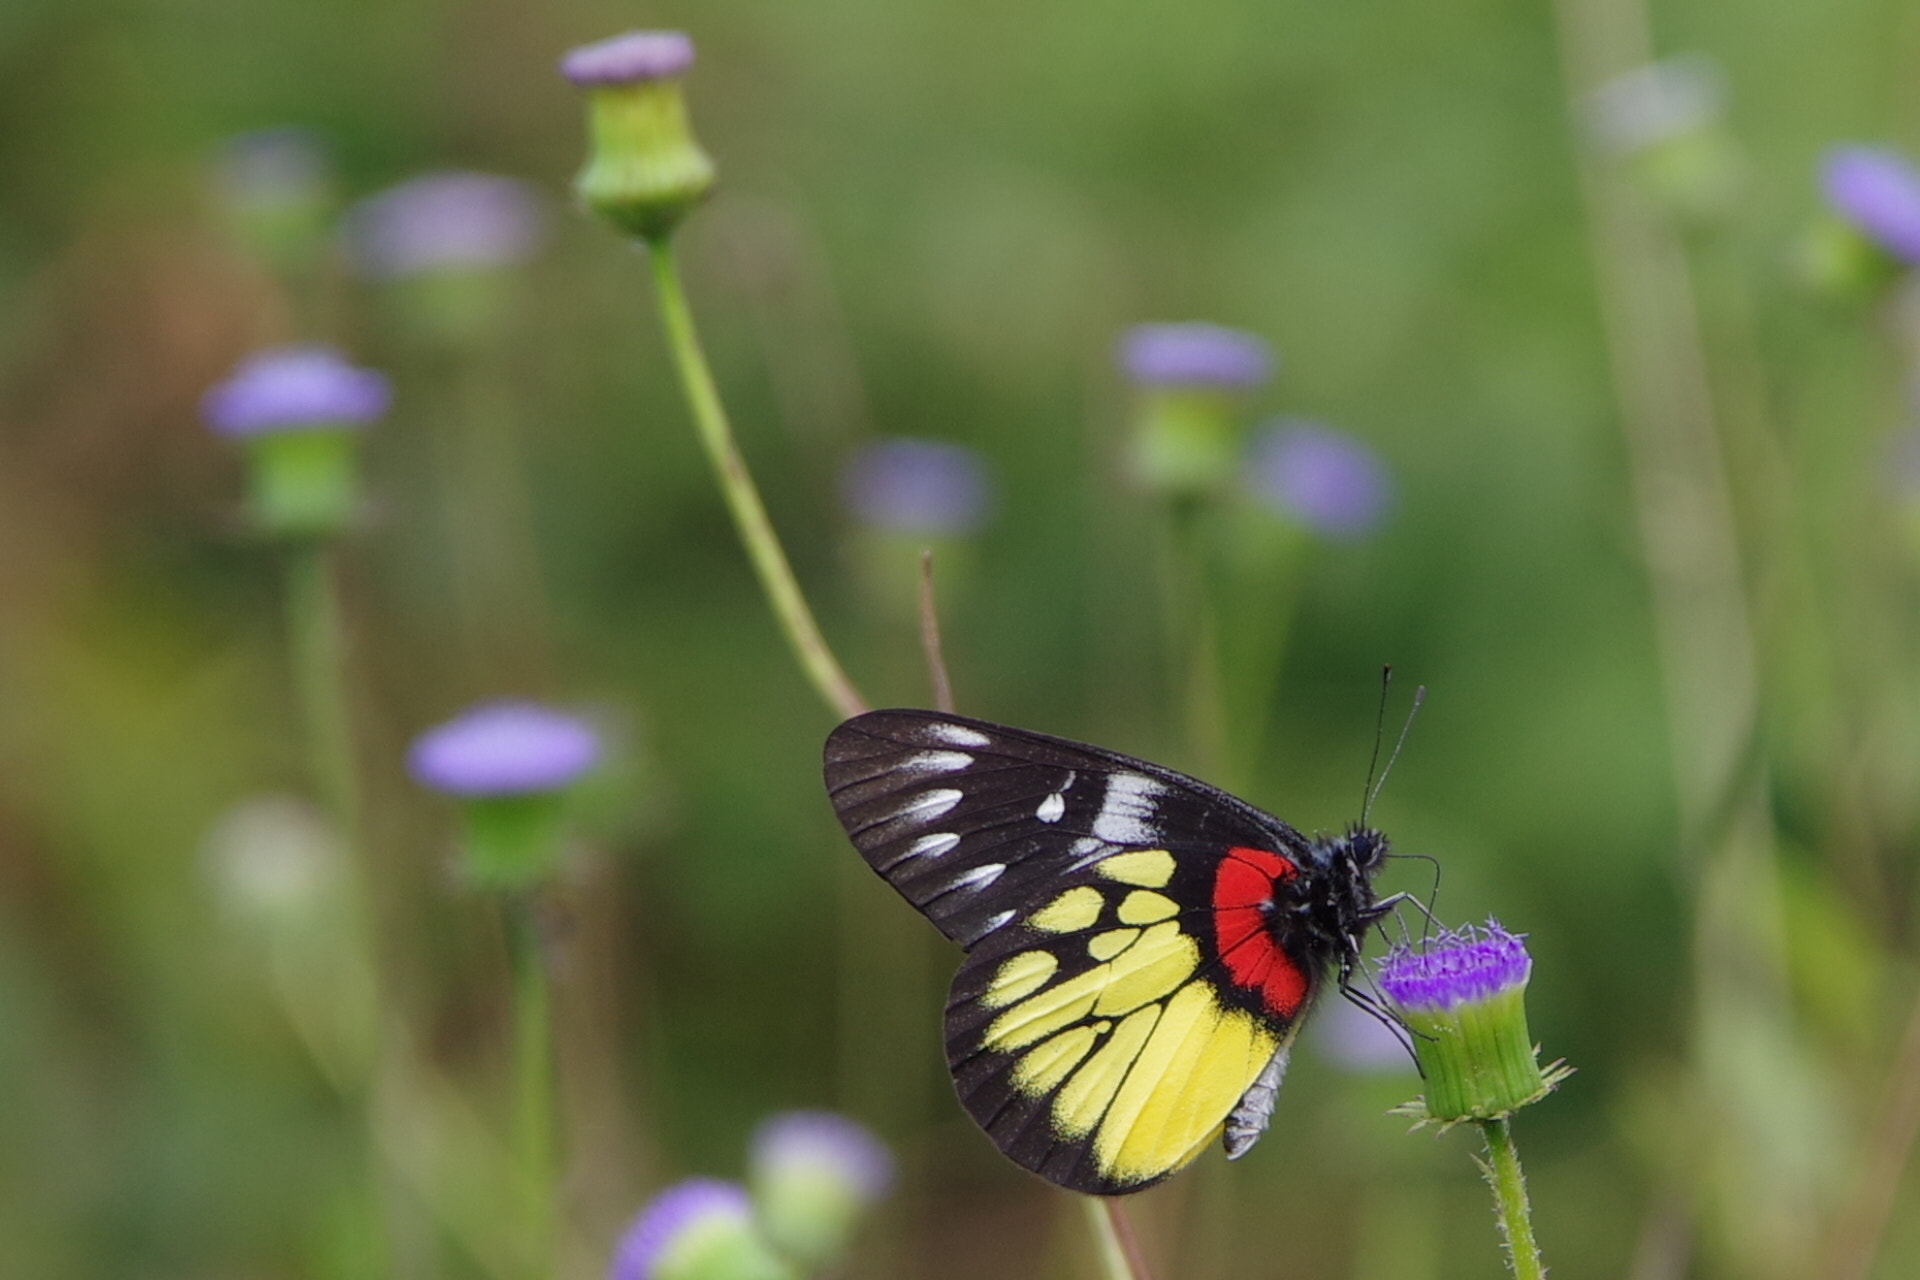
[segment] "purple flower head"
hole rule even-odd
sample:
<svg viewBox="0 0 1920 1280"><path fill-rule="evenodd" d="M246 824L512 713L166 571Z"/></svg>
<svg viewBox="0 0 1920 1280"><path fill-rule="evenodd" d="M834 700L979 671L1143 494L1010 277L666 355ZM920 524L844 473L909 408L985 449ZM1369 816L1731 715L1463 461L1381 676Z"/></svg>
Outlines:
<svg viewBox="0 0 1920 1280"><path fill-rule="evenodd" d="M1920 175L1906 158L1890 148L1849 145L1829 149L1821 165L1821 183L1827 199L1840 216L1891 255L1909 264L1920 265Z"/></svg>
<svg viewBox="0 0 1920 1280"><path fill-rule="evenodd" d="M688 71L694 60L694 45L686 33L675 31L634 31L573 49L560 62L561 73L570 81L581 86L621 84L674 77Z"/></svg>
<svg viewBox="0 0 1920 1280"><path fill-rule="evenodd" d="M572 783L598 761L601 743L592 728L581 719L529 702L497 702L479 705L417 737L408 754L408 770L421 784L450 794L467 797L511 796L555 791Z"/></svg>
<svg viewBox="0 0 1920 1280"><path fill-rule="evenodd" d="M1195 387L1242 389L1261 385L1272 375L1274 363L1270 347L1261 337L1243 331L1206 323L1163 323L1136 325L1123 335L1116 354L1120 370L1138 384L1151 387Z"/></svg>
<svg viewBox="0 0 1920 1280"><path fill-rule="evenodd" d="M1404 1009L1441 1012L1480 1002L1526 985L1532 964L1521 935L1510 934L1491 918L1484 928L1469 927L1443 933L1421 952L1398 946L1377 965L1379 986L1394 1003Z"/></svg>
<svg viewBox="0 0 1920 1280"><path fill-rule="evenodd" d="M317 137L308 130L288 126L253 131L230 138L215 163L214 181L222 198L231 206L245 210L274 209L314 202L324 197L331 179L328 159Z"/></svg>
<svg viewBox="0 0 1920 1280"><path fill-rule="evenodd" d="M356 267L366 276L391 279L444 269L503 267L523 261L537 251L543 232L542 210L529 186L513 178L473 172L449 171L420 175L359 203L348 215L345 237Z"/></svg>
<svg viewBox="0 0 1920 1280"><path fill-rule="evenodd" d="M756 1129L750 1143L749 1160L757 1181L781 1177L788 1172L827 1174L850 1189L858 1199L869 1202L882 1196L892 1183L893 1159L887 1148L868 1129L835 1112L802 1109L771 1116Z"/></svg>
<svg viewBox="0 0 1920 1280"><path fill-rule="evenodd" d="M736 1184L712 1178L692 1178L673 1185L659 1194L637 1215L619 1240L608 1273L609 1280L653 1280L662 1257L698 1228L715 1226L745 1231L751 1226L752 1206L746 1189Z"/></svg>
<svg viewBox="0 0 1920 1280"><path fill-rule="evenodd" d="M1378 455L1352 437L1316 423L1283 419L1270 425L1253 440L1244 481L1257 498L1323 535L1338 538L1358 538L1376 527L1392 502L1392 481Z"/></svg>
<svg viewBox="0 0 1920 1280"><path fill-rule="evenodd" d="M994 498L992 481L980 456L962 445L896 437L871 444L858 451L843 469L841 491L848 510L862 523L881 530L940 536L961 536L977 531L990 513Z"/></svg>
<svg viewBox="0 0 1920 1280"><path fill-rule="evenodd" d="M202 416L220 434L237 437L323 425L362 424L384 414L391 398L386 378L377 372L349 365L335 350L322 346L291 346L262 351L247 358L227 380L210 389L202 399Z"/></svg>

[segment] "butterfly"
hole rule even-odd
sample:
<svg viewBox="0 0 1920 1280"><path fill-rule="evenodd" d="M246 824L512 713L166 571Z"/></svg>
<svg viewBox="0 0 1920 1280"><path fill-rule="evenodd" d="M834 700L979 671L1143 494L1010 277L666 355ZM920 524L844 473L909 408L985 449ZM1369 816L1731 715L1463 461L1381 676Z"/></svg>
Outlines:
<svg viewBox="0 0 1920 1280"><path fill-rule="evenodd" d="M828 796L855 847L878 873L966 953L944 1011L947 1060L962 1105L1000 1150L1019 1165L1064 1188L1099 1196L1135 1192L1170 1177L1221 1133L1229 1160L1245 1154L1264 1131L1301 1021L1331 981L1343 989L1357 966L1365 933L1394 900L1376 901L1371 881L1388 853L1386 836L1362 823L1335 837L1312 837L1218 788L1170 769L1099 747L940 712L896 708L859 714L833 730L824 749Z"/></svg>

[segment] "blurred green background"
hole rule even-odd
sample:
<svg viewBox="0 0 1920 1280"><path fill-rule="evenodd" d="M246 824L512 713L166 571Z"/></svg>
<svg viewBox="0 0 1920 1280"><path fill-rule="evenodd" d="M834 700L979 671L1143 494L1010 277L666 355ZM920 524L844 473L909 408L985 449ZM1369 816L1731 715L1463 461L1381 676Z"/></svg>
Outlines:
<svg viewBox="0 0 1920 1280"><path fill-rule="evenodd" d="M1441 860L1445 919L1498 918L1531 936L1534 1034L1580 1074L1518 1122L1546 1255L1560 1277L1911 1276L1920 1259L1898 1081L1920 1072L1920 1044L1900 1049L1914 994L1916 544L1887 450L1909 414L1899 298L1820 294L1796 268L1821 148L1845 138L1920 140L1920 10L1895 2L1326 4L1281 0L604 4L401 0L6 0L0 16L0 1268L35 1278L505 1275L461 1234L463 1153L504 1097L505 971L497 923L447 873L452 814L400 771L407 739L479 697L532 694L592 708L622 749L579 806L580 854L554 902L570 1275L596 1275L617 1228L654 1188L690 1172L736 1175L746 1132L772 1108L832 1105L876 1127L902 1156L904 1181L843 1271L854 1277L1091 1276L1078 1209L997 1157L949 1097L938 1013L955 954L858 863L820 791L818 748L831 723L780 645L691 434L654 322L643 257L568 205L581 105L553 68L565 48L630 27L684 26L700 44L688 98L724 185L682 235L690 289L747 453L830 638L877 704L927 701L913 628L860 571L874 556L835 498L842 460L876 434L960 441L987 458L1001 489L994 522L942 564L947 649L962 710L1203 770L1152 592L1160 511L1122 475L1129 401L1110 352L1131 323L1198 317L1270 338L1283 366L1254 408L1333 422L1385 456L1400 499L1369 539L1314 545L1295 586L1270 753L1228 769L1248 798L1312 830L1355 818L1384 661L1431 696L1372 818L1404 849ZM352 934L276 938L237 906L208 833L250 799L309 794L273 552L239 529L239 460L198 421L197 398L256 346L325 339L394 378L395 412L367 440L374 510L342 562L377 902L375 952L418 1060L413 1081L343 1089L301 1023ZM1418 1085L1302 1051L1266 1142L1231 1169L1213 1153L1135 1210L1164 1276L1437 1279L1495 1274L1498 1248L1466 1134L1409 1136L1383 1112ZM209 174L235 134L287 124L311 131L329 153L340 206L427 169L462 167L526 178L547 197L551 228L499 324L450 358L392 291L353 277L332 250L290 285L234 235ZM1730 88L1706 185L1583 141L1584 93L1652 53L1710 53ZM445 444L480 416L510 428L526 521L465 505ZM478 629L449 595L466 536L526 532L536 568ZM367 1244L369 1179L411 1234ZM400 1151L401 1188L369 1171L367 1142ZM1408 863L1382 887L1425 891L1429 873Z"/></svg>

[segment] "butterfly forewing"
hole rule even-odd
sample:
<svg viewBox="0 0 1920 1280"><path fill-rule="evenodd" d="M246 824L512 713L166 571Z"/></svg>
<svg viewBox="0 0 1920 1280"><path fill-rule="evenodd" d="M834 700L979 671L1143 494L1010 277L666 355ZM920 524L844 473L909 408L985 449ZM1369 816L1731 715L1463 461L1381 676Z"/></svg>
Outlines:
<svg viewBox="0 0 1920 1280"><path fill-rule="evenodd" d="M969 953L953 983L946 1015L947 1054L962 1104L1007 1156L1061 1186L1100 1195L1135 1190L1163 1179L1198 1153L1288 1043L1320 980L1325 955L1277 946L1267 917L1313 851L1290 826L1217 789L1162 767L1086 745L955 716L922 711L880 711L847 721L827 741L826 780L834 805L855 846L879 873Z"/></svg>

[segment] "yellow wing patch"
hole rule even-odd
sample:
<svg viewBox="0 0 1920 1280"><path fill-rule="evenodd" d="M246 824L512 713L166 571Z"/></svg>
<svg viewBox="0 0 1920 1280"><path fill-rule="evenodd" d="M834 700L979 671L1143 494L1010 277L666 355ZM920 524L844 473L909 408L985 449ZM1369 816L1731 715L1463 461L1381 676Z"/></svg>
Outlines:
<svg viewBox="0 0 1920 1280"><path fill-rule="evenodd" d="M1045 932L1060 933L1075 932L1092 926L1098 918L1105 902L1098 889L1083 885L1065 891L1027 920L1031 927Z"/></svg>
<svg viewBox="0 0 1920 1280"><path fill-rule="evenodd" d="M1171 993L1200 965L1200 948L1171 921L1142 930L1134 944L1111 960L1021 1000L990 1023L982 1042L988 1049L1023 1049L1067 1028L1093 1013L1105 1017L1127 1013Z"/></svg>
<svg viewBox="0 0 1920 1280"><path fill-rule="evenodd" d="M1116 855L1104 859L1095 865L1098 874L1107 879L1151 889L1166 888L1173 876L1175 864L1172 854L1166 850L1147 850Z"/></svg>
<svg viewBox="0 0 1920 1280"><path fill-rule="evenodd" d="M1078 1137L1092 1132L1151 1034L1160 1015L1158 1005L1136 1010L1119 1023L1107 1043L1080 1067L1060 1090L1053 1103L1053 1117L1058 1128L1067 1135Z"/></svg>
<svg viewBox="0 0 1920 1280"><path fill-rule="evenodd" d="M1128 893L1117 910L1117 917L1121 923L1129 925L1140 925L1153 923L1171 918L1178 914L1179 908L1174 900L1164 895L1144 890L1135 890Z"/></svg>
<svg viewBox="0 0 1920 1280"><path fill-rule="evenodd" d="M996 971L986 991L980 998L980 1003L990 1008L999 1008L1013 1003L1038 990L1053 977L1058 968L1058 961L1053 954L1039 949L1016 954L1004 961Z"/></svg>
<svg viewBox="0 0 1920 1280"><path fill-rule="evenodd" d="M1210 983L1195 977L1201 959L1198 945L1173 919L1177 905L1160 893L1128 893L1118 914L1128 926L1095 934L1085 946L1098 965L1076 976L1059 980L1056 956L1042 949L1017 953L1001 963L980 1003L1001 1011L984 1032L982 1048L1015 1055L1010 1081L1015 1091L1046 1106L1053 1131L1061 1141L1085 1141L1102 1178L1115 1185L1151 1182L1188 1163L1219 1131L1227 1115L1263 1070L1280 1044L1277 1035L1247 1012L1222 1005ZM1076 889L1042 910L1066 917L1064 902ZM1145 877L1154 869L1135 863L1130 872ZM1075 919L1087 913L1071 903Z"/></svg>
<svg viewBox="0 0 1920 1280"><path fill-rule="evenodd" d="M1221 1008L1208 984L1193 981L1165 1003L1165 1010L1107 1109L1095 1142L1096 1156L1109 1176L1129 1181L1154 1177L1188 1163L1220 1128L1226 1116L1259 1075L1279 1045L1277 1039L1245 1012Z"/></svg>

